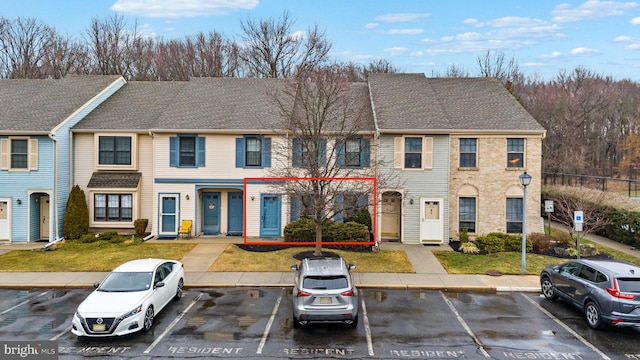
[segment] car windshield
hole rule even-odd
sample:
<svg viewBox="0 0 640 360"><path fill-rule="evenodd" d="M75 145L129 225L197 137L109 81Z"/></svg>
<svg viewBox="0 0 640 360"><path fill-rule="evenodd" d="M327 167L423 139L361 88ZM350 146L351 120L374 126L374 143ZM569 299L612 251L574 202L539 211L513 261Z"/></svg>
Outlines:
<svg viewBox="0 0 640 360"><path fill-rule="evenodd" d="M110 292L128 292L145 291L150 288L152 281L152 272L112 272L103 282L98 289L99 291Z"/></svg>
<svg viewBox="0 0 640 360"><path fill-rule="evenodd" d="M618 284L621 292L626 293L640 293L640 279L632 278L618 278Z"/></svg>
<svg viewBox="0 0 640 360"><path fill-rule="evenodd" d="M308 276L304 278L303 284L303 288L307 289L316 290L330 290L347 288L348 284L347 280L345 276Z"/></svg>

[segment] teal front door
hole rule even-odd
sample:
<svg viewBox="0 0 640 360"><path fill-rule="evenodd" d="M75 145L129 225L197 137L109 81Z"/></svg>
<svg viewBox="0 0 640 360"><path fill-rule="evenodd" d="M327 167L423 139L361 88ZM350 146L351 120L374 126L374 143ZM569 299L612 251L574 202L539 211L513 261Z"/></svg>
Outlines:
<svg viewBox="0 0 640 360"><path fill-rule="evenodd" d="M243 192L229 192L228 195L228 235L243 235Z"/></svg>
<svg viewBox="0 0 640 360"><path fill-rule="evenodd" d="M202 207L203 211L202 222L202 230L204 235L215 235L220 234L220 192L204 192L202 198Z"/></svg>
<svg viewBox="0 0 640 360"><path fill-rule="evenodd" d="M260 237L279 237L281 234L281 200L279 195L265 194L261 194L260 231Z"/></svg>
<svg viewBox="0 0 640 360"><path fill-rule="evenodd" d="M159 237L172 237L177 236L178 222L178 194L160 194L159 204L160 208L159 212L160 216L159 233L158 232Z"/></svg>

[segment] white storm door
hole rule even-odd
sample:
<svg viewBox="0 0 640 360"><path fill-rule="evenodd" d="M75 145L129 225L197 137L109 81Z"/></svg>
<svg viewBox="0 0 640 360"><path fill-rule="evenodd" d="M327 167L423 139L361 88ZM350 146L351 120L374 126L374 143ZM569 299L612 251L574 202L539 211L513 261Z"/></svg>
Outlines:
<svg viewBox="0 0 640 360"><path fill-rule="evenodd" d="M421 208L420 213L421 222L420 237L421 242L444 242L443 235L444 231L443 226L443 199L421 198L420 201Z"/></svg>
<svg viewBox="0 0 640 360"><path fill-rule="evenodd" d="M9 198L0 198L0 240L10 240L10 217L9 215L11 202Z"/></svg>
<svg viewBox="0 0 640 360"><path fill-rule="evenodd" d="M177 236L178 228L178 194L162 194L159 198L159 213L160 217L159 226L159 236Z"/></svg>

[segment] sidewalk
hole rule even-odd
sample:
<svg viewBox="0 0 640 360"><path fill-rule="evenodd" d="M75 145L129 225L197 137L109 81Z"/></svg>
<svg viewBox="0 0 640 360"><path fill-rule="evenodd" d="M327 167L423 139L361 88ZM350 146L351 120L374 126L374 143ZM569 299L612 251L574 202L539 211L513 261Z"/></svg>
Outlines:
<svg viewBox="0 0 640 360"><path fill-rule="evenodd" d="M451 250L448 244L436 245L404 244L395 243L380 243L380 250L404 250L416 272L412 273L353 273L354 281L359 288L422 289L437 289L445 291L488 291L492 292L515 291L540 292L539 279L537 275L505 275L499 276L464 274L448 274L433 254L432 250ZM189 240L175 240L180 241L198 242L195 248L182 259L185 269L185 287L289 287L293 285L293 272L208 272L207 270L230 243L241 243L242 239L234 237L222 238L197 238ZM67 287L65 288L92 287L93 283L101 281L108 274L104 272L60 272L52 273L31 272L27 273L0 273L0 288ZM639 257L640 252L630 247L596 235L588 235L584 238ZM17 249L41 248L42 244L12 245L0 245L0 254ZM562 225L553 223L552 227L563 229ZM164 240L148 240L152 242L161 242ZM564 261L558 258L558 263Z"/></svg>

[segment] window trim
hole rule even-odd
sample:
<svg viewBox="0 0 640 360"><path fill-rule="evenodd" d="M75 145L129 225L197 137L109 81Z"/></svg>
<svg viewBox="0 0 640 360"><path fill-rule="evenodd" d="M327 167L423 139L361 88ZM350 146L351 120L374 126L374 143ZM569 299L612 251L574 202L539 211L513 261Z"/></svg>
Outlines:
<svg viewBox="0 0 640 360"><path fill-rule="evenodd" d="M237 137L235 140L235 168L258 169L268 168L271 167L271 144L272 140L271 137L266 137L262 135L252 134L248 134L241 137ZM257 139L260 144L260 165L247 165L247 139Z"/></svg>
<svg viewBox="0 0 640 360"><path fill-rule="evenodd" d="M135 220L140 217L139 212L139 189L107 189L101 188L99 189L89 189L89 211L90 227L115 228L133 228ZM118 221L96 220L95 215L95 195L131 195L131 213L132 211L131 221Z"/></svg>
<svg viewBox="0 0 640 360"><path fill-rule="evenodd" d="M137 170L137 161L138 147L137 142L138 138L136 133L96 133L94 136L94 162L96 170ZM100 137L130 137L131 141L130 158L130 164L100 164Z"/></svg>
<svg viewBox="0 0 640 360"><path fill-rule="evenodd" d="M523 219L524 216L522 206L523 208L523 203L524 199L521 195L520 197L515 196L513 197L507 197L505 204L505 232L509 234L518 234L522 233ZM516 220L509 221L509 200L520 200L520 205L518 209L520 214L520 220L519 218L520 228L517 232L509 232L509 223L518 223L518 221Z"/></svg>
<svg viewBox="0 0 640 360"><path fill-rule="evenodd" d="M459 138L459 168L464 169L478 169L478 138ZM473 144L474 150L473 152L469 151L463 151L463 140L473 140L474 142ZM473 154L473 166L468 166L463 164L463 154Z"/></svg>
<svg viewBox="0 0 640 360"><path fill-rule="evenodd" d="M478 214L478 200L477 196L458 196L458 226L459 232L463 228L462 224L463 220L461 218L461 211L462 207L461 200L464 199L474 199L474 220L464 220L465 223L473 222L474 227L473 231L467 227L468 233L477 233L477 228L478 222L477 218Z"/></svg>
<svg viewBox="0 0 640 360"><path fill-rule="evenodd" d="M406 135L404 136L394 138L394 168L407 171L418 171L430 169L433 169L434 137L417 135ZM416 168L405 168L405 153L406 139L409 138L422 138L421 166Z"/></svg>
<svg viewBox="0 0 640 360"><path fill-rule="evenodd" d="M206 137L200 136L196 134L177 134L174 136L169 136L169 167L186 168L197 168L206 166ZM182 138L193 138L195 142L194 147L194 165L182 165L180 161L181 157L181 153L180 146Z"/></svg>
<svg viewBox="0 0 640 360"><path fill-rule="evenodd" d="M0 170L6 170L12 172L26 172L38 170L39 148L39 139L26 136L11 136L0 139ZM13 140L27 140L27 166L24 168L16 168L12 167L12 144Z"/></svg>
<svg viewBox="0 0 640 360"><path fill-rule="evenodd" d="M520 170L526 167L526 138L506 138L506 168L509 169ZM522 151L510 151L509 146L510 140L522 140ZM509 158L510 154L521 154L521 165L519 166L512 165Z"/></svg>

